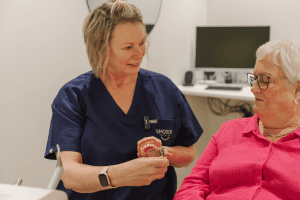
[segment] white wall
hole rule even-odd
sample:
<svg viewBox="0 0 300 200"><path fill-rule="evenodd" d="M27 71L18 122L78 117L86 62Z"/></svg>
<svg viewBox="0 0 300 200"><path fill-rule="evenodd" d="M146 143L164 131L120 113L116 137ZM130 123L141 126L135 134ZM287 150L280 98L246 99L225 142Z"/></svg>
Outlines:
<svg viewBox="0 0 300 200"><path fill-rule="evenodd" d="M141 11L143 14L143 19L145 24L155 24L155 23L158 19L160 11L161 4L161 0L127 0L127 2L131 3L138 7Z"/></svg>
<svg viewBox="0 0 300 200"><path fill-rule="evenodd" d="M89 13L85 1L63 0L0 0L0 102L0 183L14 184L18 177L23 179L23 185L28 185L46 188L55 169L55 161L49 161L43 158L47 140L51 115L51 104L58 91L63 84L82 73L90 69L82 36L82 25L84 17Z"/></svg>
<svg viewBox="0 0 300 200"><path fill-rule="evenodd" d="M261 26L270 25L271 27L270 40L274 40L280 38L289 38L300 39L300 21L299 23L300 15L300 1L298 0L229 0L208 0L207 13L208 26L240 26L244 25L249 26L255 26L253 25Z"/></svg>
<svg viewBox="0 0 300 200"><path fill-rule="evenodd" d="M149 60L145 57L143 61L142 67L154 71L164 74L171 78L175 84L181 84L184 78L185 71L190 70L192 65L191 58L192 60L192 43L195 37L195 26L204 26L207 24L206 13L207 8L206 1L208 0L191 0L187 1L177 0L163 0L162 8L159 19L149 37L150 41Z"/></svg>

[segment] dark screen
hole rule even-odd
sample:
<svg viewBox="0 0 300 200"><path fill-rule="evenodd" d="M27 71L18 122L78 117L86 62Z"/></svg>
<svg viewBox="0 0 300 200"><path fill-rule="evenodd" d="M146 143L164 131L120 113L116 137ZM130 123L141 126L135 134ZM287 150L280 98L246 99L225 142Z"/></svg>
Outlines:
<svg viewBox="0 0 300 200"><path fill-rule="evenodd" d="M265 26L263 27L197 27L196 46L196 67L231 68L254 68L256 58L255 54L258 47L265 43L269 41L270 33L270 26Z"/></svg>
<svg viewBox="0 0 300 200"><path fill-rule="evenodd" d="M99 179L101 183L102 186L109 186L107 179L107 177L103 174L99 174Z"/></svg>

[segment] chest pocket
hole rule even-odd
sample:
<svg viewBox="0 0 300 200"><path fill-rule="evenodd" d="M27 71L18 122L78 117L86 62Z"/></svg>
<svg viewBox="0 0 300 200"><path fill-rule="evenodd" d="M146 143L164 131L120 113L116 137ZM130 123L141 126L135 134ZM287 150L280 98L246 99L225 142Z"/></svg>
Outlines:
<svg viewBox="0 0 300 200"><path fill-rule="evenodd" d="M178 119L171 119L169 120L157 120L157 123L151 123L150 126L149 134L158 138L161 140L163 146L172 146L173 143L177 135L180 125L180 120Z"/></svg>

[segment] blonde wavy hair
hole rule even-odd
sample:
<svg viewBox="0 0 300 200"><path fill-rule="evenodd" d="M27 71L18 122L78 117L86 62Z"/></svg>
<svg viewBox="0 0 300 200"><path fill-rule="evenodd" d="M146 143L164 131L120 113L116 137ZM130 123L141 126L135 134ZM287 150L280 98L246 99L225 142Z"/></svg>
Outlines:
<svg viewBox="0 0 300 200"><path fill-rule="evenodd" d="M294 40L290 39L278 39L280 40L270 41L262 45L257 49L256 54L257 60L259 60L263 59L267 56L268 60L273 63L281 67L286 74L287 77L290 82L290 83L294 84L296 81L300 81L300 43Z"/></svg>
<svg viewBox="0 0 300 200"><path fill-rule="evenodd" d="M119 0L110 0L110 1L92 10L89 14L85 19L83 26L83 30L84 42L86 46L87 55L95 77L99 78L100 73L104 74L109 60L109 43L112 38L112 33L115 27L120 23L132 22L130 23L140 22L144 30L146 37L146 53L148 57L147 50L149 46L149 42L147 38L146 27L143 21L143 16L140 10L136 6L125 1Z"/></svg>

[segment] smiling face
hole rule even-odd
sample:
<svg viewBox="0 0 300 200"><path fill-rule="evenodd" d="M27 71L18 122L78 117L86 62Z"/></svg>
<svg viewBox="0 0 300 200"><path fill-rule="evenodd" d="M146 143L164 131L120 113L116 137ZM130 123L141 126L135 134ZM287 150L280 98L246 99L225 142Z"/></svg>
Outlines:
<svg viewBox="0 0 300 200"><path fill-rule="evenodd" d="M287 125L292 118L296 115L296 110L297 106L294 102L296 94L296 89L295 84L289 84L287 79L272 79L272 78L268 81L270 82L266 90L261 90L258 85L256 80L250 91L255 95L254 107L253 109L255 113L259 115L260 119L264 119L266 123L270 126L275 127L279 127L283 125ZM274 64L268 61L267 57L261 60L257 60L255 65L253 74L257 76L260 75L265 75L271 77L286 77L286 75L280 66Z"/></svg>
<svg viewBox="0 0 300 200"><path fill-rule="evenodd" d="M134 23L128 22L126 23L121 23L116 26L112 33L112 38L109 44L110 52L109 56L109 60L107 68L107 71L116 75L119 76L133 75L138 73L143 58L145 54L146 48L145 44L146 36L142 25L138 22Z"/></svg>

